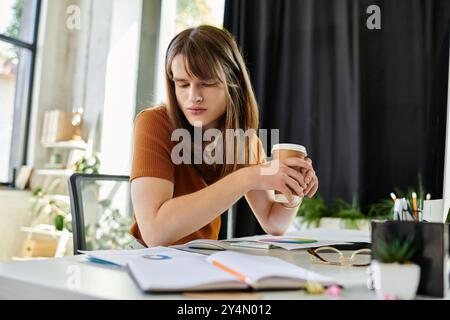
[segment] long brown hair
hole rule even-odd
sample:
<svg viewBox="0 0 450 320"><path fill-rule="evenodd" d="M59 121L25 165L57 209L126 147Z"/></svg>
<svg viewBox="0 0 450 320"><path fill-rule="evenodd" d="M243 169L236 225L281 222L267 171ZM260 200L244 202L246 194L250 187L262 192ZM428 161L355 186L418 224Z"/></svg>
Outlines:
<svg viewBox="0 0 450 320"><path fill-rule="evenodd" d="M222 119L220 129L224 138L227 129L242 129L246 131L250 129L257 130L259 125L258 107L245 63L238 46L229 32L212 26L203 25L198 27L185 30L178 34L169 45L166 56L166 70L167 108L170 120L175 128L186 128L192 133L193 129L180 109L175 92L175 85L173 81L172 63L176 55L182 54L189 76L201 79L212 79L219 81L225 85L227 98L226 105L226 111ZM237 158L238 148L234 140L234 164L224 164L218 169L214 167L216 178L221 178L238 169ZM204 177L210 175L211 166L208 170L205 166L196 167Z"/></svg>

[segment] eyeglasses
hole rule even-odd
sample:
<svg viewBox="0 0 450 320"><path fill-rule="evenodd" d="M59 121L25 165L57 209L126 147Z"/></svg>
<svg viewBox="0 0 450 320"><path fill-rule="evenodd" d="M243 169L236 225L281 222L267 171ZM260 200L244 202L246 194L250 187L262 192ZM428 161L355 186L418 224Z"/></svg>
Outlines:
<svg viewBox="0 0 450 320"><path fill-rule="evenodd" d="M322 247L315 249L308 249L307 251L310 255L312 261L314 262L331 265L347 266L360 267L365 267L370 265L371 261L371 249L361 249L353 252L350 257L346 256L339 250L335 248L331 247Z"/></svg>

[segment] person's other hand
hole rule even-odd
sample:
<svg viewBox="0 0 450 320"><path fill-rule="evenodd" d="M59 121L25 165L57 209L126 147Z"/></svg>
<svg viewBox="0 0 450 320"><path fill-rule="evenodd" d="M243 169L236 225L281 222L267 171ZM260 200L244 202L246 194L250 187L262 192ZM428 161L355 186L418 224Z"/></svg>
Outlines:
<svg viewBox="0 0 450 320"><path fill-rule="evenodd" d="M313 169L302 168L301 171L303 175L304 179L303 179L307 186L304 190L304 195L310 198L312 198L316 193L318 189L319 185L318 177L316 175L316 171L312 168ZM311 159L306 157L305 161L308 162L313 168L313 164Z"/></svg>
<svg viewBox="0 0 450 320"><path fill-rule="evenodd" d="M251 173L250 180L254 182L252 189L257 190L275 190L281 192L290 202L294 193L303 198L306 194L304 191L309 187L304 180L304 176L301 172L305 169L305 172L314 171L310 162L304 160L299 158L287 158L282 160L274 160L261 165L250 167L246 169Z"/></svg>

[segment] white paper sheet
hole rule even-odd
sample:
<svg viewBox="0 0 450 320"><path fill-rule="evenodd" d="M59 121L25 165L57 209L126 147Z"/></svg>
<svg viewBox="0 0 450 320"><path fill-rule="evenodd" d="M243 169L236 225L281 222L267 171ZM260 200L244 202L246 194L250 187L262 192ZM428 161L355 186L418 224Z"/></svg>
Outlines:
<svg viewBox="0 0 450 320"><path fill-rule="evenodd" d="M262 243L266 243L270 244L275 247L279 247L288 250L305 249L336 245L349 244L349 242L332 240L320 240L313 237L299 236L293 235L279 236L262 235L225 240L223 241L230 243L234 243L234 246L239 246L239 242L246 242L253 241ZM296 238L310 239L316 241L309 243L295 243ZM282 241L283 240L288 241L284 243L276 241ZM287 243L291 240L295 241L293 243Z"/></svg>
<svg viewBox="0 0 450 320"><path fill-rule="evenodd" d="M320 240L328 240L341 241L355 243L371 243L371 232L368 230L359 230L339 229L335 229L317 228L315 229L310 229L299 231L294 232L287 234L290 236L296 236L304 238L310 238Z"/></svg>
<svg viewBox="0 0 450 320"><path fill-rule="evenodd" d="M140 258L144 256L159 255L166 255L172 257L189 256L199 256L204 257L204 255L199 254L195 253L187 252L165 247L153 247L155 248L150 248L134 250L126 250L84 251L80 251L80 253L86 254L89 260L93 260L108 262L122 267L126 267L129 261L134 258Z"/></svg>

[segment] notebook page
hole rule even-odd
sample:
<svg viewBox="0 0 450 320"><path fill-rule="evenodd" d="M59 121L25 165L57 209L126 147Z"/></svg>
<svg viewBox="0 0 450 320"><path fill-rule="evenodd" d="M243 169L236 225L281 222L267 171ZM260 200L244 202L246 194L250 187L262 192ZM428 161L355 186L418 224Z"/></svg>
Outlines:
<svg viewBox="0 0 450 320"><path fill-rule="evenodd" d="M133 277L143 291L193 291L203 289L247 288L247 284L242 284L233 276L215 267L207 262L205 255L187 257L187 256L174 257L164 260L151 260L135 257L127 263Z"/></svg>
<svg viewBox="0 0 450 320"><path fill-rule="evenodd" d="M327 284L335 283L336 282L329 278L274 257L252 255L230 251L226 251L224 252L217 252L208 257L208 261L211 262L212 260L217 261L239 273L248 277L251 283L256 283L266 278L273 277L289 278L304 281L312 281Z"/></svg>
<svg viewBox="0 0 450 320"><path fill-rule="evenodd" d="M148 255L169 255L174 257L185 256L197 256L195 255L204 256L196 253L190 253L170 248L164 247L153 247L155 248L150 248L134 250L117 250L85 251L79 251L82 253L87 254L88 259L94 262L100 262L102 261L114 264L123 267L127 266L128 261L136 257L140 257Z"/></svg>

